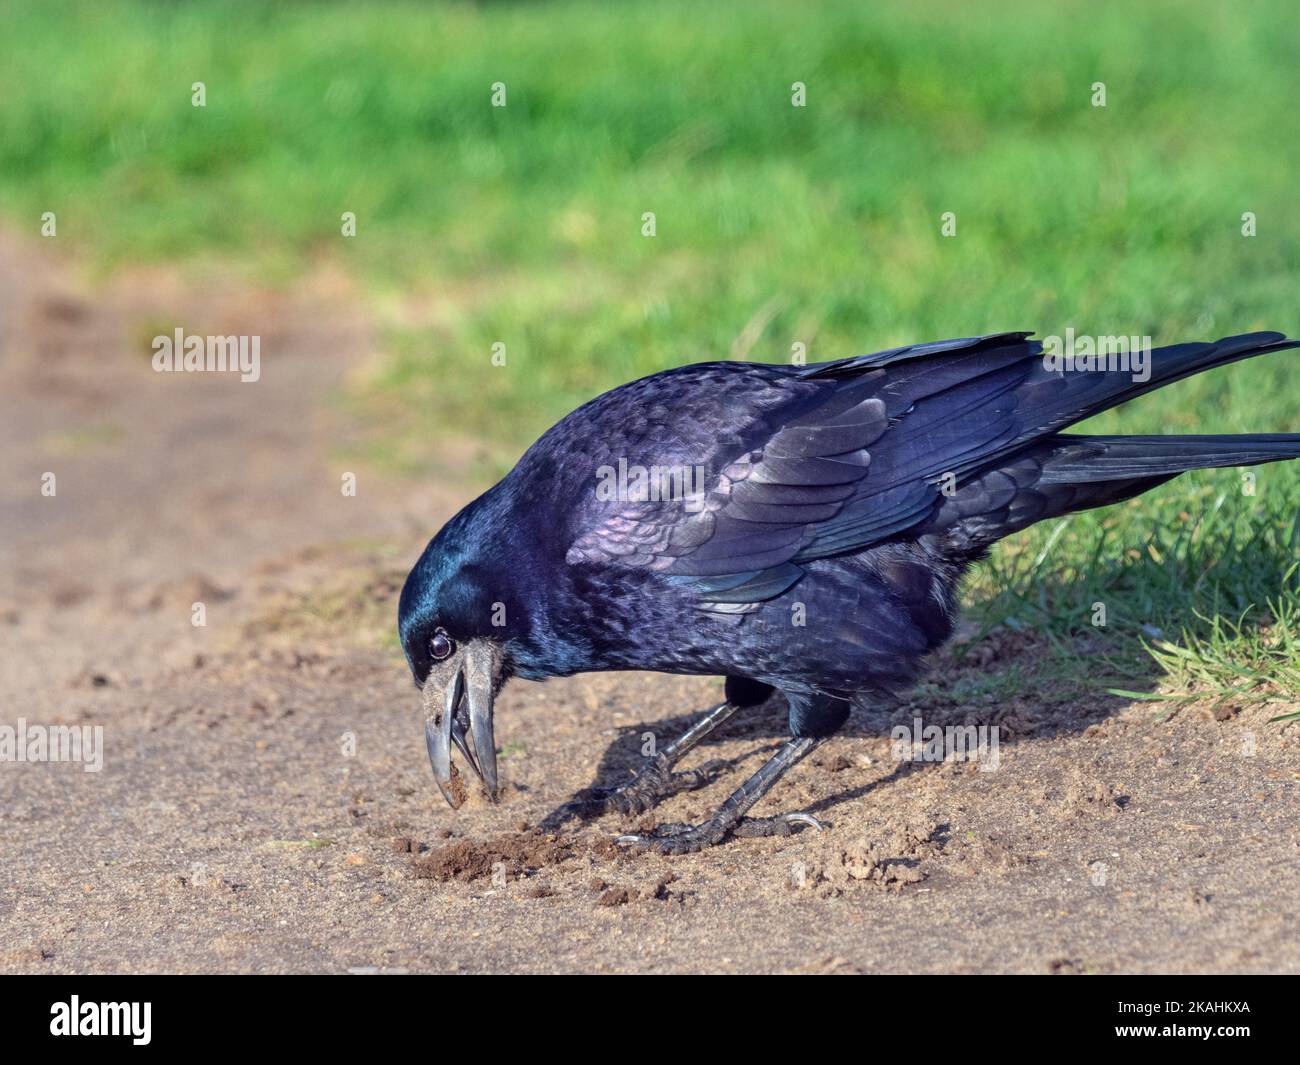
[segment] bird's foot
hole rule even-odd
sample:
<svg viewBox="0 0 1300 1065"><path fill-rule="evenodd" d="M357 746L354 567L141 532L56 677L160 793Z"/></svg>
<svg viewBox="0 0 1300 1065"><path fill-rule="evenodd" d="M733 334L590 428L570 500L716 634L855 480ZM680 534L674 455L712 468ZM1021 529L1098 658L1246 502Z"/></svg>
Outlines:
<svg viewBox="0 0 1300 1065"><path fill-rule="evenodd" d="M776 837L788 837L804 827L820 832L830 828L829 824L805 812L792 812L761 818L743 818L732 831L732 835L738 838Z"/></svg>
<svg viewBox="0 0 1300 1065"><path fill-rule="evenodd" d="M634 817L649 812L664 799L684 791L695 790L710 784L727 764L721 760L713 760L695 769L673 772L669 761L661 755L650 760L633 780L616 787L595 789L587 796L568 804L565 810L569 815L591 817L612 812Z"/></svg>
<svg viewBox="0 0 1300 1065"><path fill-rule="evenodd" d="M678 855L696 852L719 843L733 826L717 816L698 825L675 823L662 824L648 834L631 834L619 836L616 841L621 847L637 850L653 850L666 855Z"/></svg>
<svg viewBox="0 0 1300 1065"><path fill-rule="evenodd" d="M672 823L661 825L648 834L632 834L619 836L616 842L626 848L640 850L653 850L666 855L676 855L696 852L719 843L730 834L738 838L775 837L789 836L799 827L808 827L818 831L824 831L829 825L807 813L795 812L763 818L741 818L737 820L717 816L698 825Z"/></svg>

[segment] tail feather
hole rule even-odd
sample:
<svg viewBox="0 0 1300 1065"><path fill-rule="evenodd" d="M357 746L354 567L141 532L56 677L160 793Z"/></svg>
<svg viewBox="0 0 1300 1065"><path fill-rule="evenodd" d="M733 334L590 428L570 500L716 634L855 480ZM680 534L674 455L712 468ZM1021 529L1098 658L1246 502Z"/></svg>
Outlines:
<svg viewBox="0 0 1300 1065"><path fill-rule="evenodd" d="M1252 465L1300 457L1300 434L1200 436L1106 436L1054 435L964 484L956 494L943 500L928 522L919 529L922 534L942 534L948 550L978 557L990 544L1039 521L1129 500L1189 470Z"/></svg>
<svg viewBox="0 0 1300 1065"><path fill-rule="evenodd" d="M1059 429L1114 407L1122 403L1195 374L1244 359L1300 346L1300 342L1277 332L1257 332L1224 338L1214 343L1187 343L1151 350L1146 380L1134 380L1132 374L1113 372L1058 372L1042 368L1019 391L1020 401L1019 412L1026 423Z"/></svg>
<svg viewBox="0 0 1300 1065"><path fill-rule="evenodd" d="M1043 464L1041 484L1077 484L1169 476L1195 469L1247 466L1300 457L1300 434L1250 434L1246 435L1146 436L1083 436L1061 435L1054 438L1050 455Z"/></svg>

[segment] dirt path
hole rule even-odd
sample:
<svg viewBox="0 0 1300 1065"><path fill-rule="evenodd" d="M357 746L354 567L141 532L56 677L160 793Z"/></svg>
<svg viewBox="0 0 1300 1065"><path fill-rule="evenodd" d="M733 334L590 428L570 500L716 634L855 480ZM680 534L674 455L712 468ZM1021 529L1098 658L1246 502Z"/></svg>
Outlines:
<svg viewBox="0 0 1300 1065"><path fill-rule="evenodd" d="M1300 970L1299 727L1264 724L1271 710L1248 709L1224 721L1190 711L1156 723L1149 707L1101 697L1086 705L902 706L895 720L999 720L1006 732L996 772L959 764L899 765L880 729L859 723L793 775L778 802L818 811L834 824L827 834L741 841L679 860L617 853L609 844L617 819L551 837L532 828L584 786L617 779L637 763L644 732L665 740L718 694L716 683L640 674L508 688L498 713L505 801L447 811L431 783L413 691L391 635L397 589L414 554L469 490L382 478L355 458L360 433L331 397L374 351L371 327L346 281L323 274L292 295L258 292L219 276L186 284L161 271L87 288L42 249L0 235L0 462L0 622L5 723L102 724L105 768L96 774L70 764L0 764L0 970L7 971L1014 971L1018 972ZM260 333L263 378L255 386L204 374L155 375L148 366L148 337L182 325L189 333ZM700 819L781 735L782 713L772 706L731 724L699 757L734 761L730 776L664 806L663 820ZM358 474L357 496L341 494L343 473ZM40 494L43 473L57 474L57 495ZM191 625L193 602L205 603L207 626Z"/></svg>

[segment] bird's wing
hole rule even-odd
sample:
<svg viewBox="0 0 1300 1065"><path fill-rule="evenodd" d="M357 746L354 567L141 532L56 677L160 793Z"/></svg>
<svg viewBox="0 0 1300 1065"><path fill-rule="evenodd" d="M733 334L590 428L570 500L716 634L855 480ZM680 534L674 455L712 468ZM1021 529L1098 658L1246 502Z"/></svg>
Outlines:
<svg viewBox="0 0 1300 1065"><path fill-rule="evenodd" d="M802 576L801 562L863 548L913 526L928 516L940 495L933 479L1014 435L1009 392L1026 377L1026 360L1033 350L1020 332L923 345L807 367L799 377L826 380L825 399L790 418L775 417L755 446L729 460L700 498L617 503L575 539L566 556L569 563L599 562L658 570L694 589L707 609L740 611L783 592ZM899 363L943 353L979 357L979 366L929 363L921 373Z"/></svg>
<svg viewBox="0 0 1300 1065"><path fill-rule="evenodd" d="M806 378L823 378L855 376L867 370L882 367L902 361L953 352L969 352L1017 343L1030 337L1032 332L1016 331L903 346L870 354L808 365L799 376Z"/></svg>
<svg viewBox="0 0 1300 1065"><path fill-rule="evenodd" d="M811 402L804 391L797 403L756 416L744 436L746 451L730 457L694 512L688 500L624 504L587 525L568 551L570 563L598 561L657 570L695 589L707 609L741 612L781 593L798 581L805 562L858 551L927 522L950 486L956 488L1065 426L1148 391L1208 368L1297 345L1276 333L1258 333L1152 350L1147 374L1061 372L1044 364L1041 344L1026 340L1028 333L1005 333L915 346L804 368L794 380L824 387Z"/></svg>

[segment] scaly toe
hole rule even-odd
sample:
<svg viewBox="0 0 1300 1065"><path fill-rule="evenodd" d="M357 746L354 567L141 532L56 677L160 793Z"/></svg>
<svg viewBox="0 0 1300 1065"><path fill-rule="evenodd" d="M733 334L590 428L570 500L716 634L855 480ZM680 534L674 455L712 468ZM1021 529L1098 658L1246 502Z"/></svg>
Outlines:
<svg viewBox="0 0 1300 1065"><path fill-rule="evenodd" d="M819 832L824 831L829 827L828 823L822 821L805 812L793 812L765 818L744 818L733 831L733 835L739 838L772 837L785 837L793 834L796 826L804 826Z"/></svg>
<svg viewBox="0 0 1300 1065"><path fill-rule="evenodd" d="M652 849L666 855L676 855L696 852L720 842L727 834L727 827L712 820L699 825L670 823L658 826L652 833L623 835L616 838L616 844L630 849L647 850Z"/></svg>

